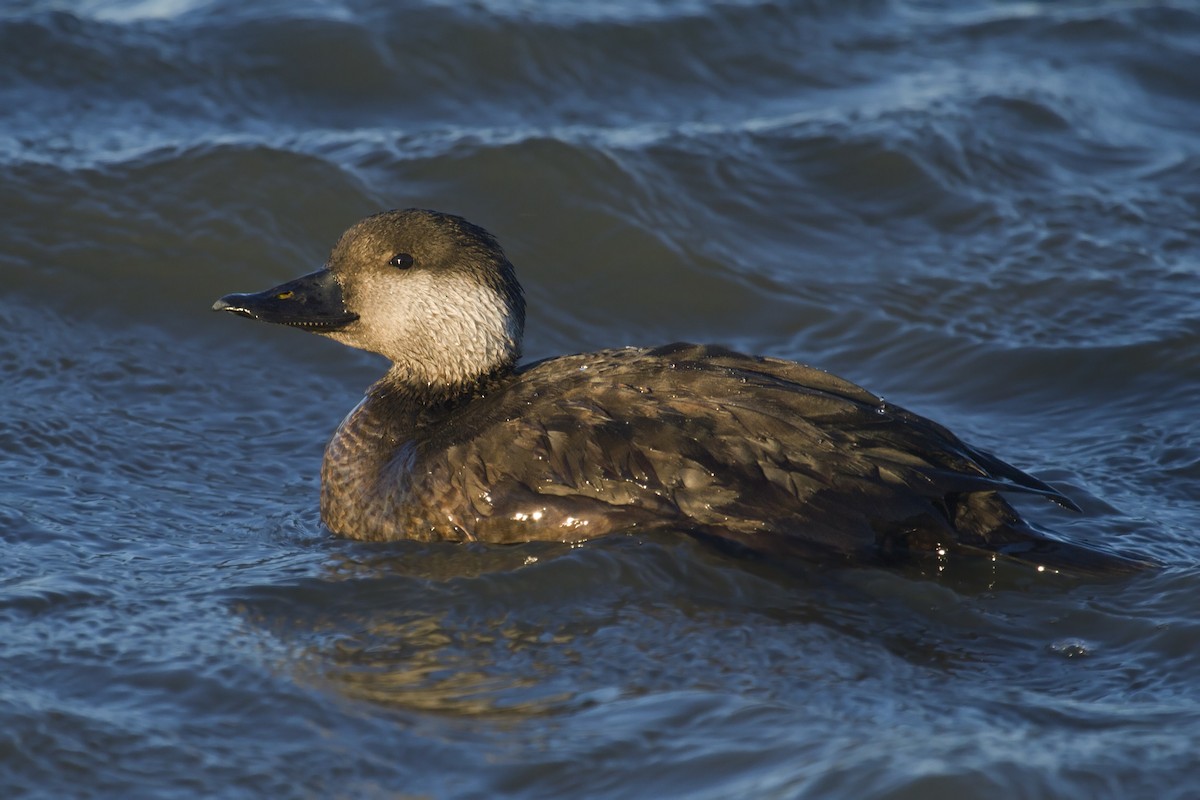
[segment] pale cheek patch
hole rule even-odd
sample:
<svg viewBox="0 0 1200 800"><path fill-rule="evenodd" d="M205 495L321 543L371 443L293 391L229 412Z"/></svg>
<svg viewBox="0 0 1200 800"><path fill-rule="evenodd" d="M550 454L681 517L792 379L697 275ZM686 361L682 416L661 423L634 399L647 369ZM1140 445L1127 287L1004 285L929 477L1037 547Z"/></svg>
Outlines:
<svg viewBox="0 0 1200 800"><path fill-rule="evenodd" d="M362 324L354 345L384 355L419 380L429 383L460 382L488 372L500 364L514 359L519 345L520 331L501 296L488 287L462 276L416 273L405 277L404 281L389 281L383 286L365 287L364 302L358 305Z"/></svg>
<svg viewBox="0 0 1200 800"><path fill-rule="evenodd" d="M456 322L467 327L466 335L473 340L474 347L490 361L499 360L514 350L520 334L516 327L516 323L503 300L494 290L467 280L457 279L455 288L446 297L452 298L461 314L457 319L449 319L448 329L453 329Z"/></svg>

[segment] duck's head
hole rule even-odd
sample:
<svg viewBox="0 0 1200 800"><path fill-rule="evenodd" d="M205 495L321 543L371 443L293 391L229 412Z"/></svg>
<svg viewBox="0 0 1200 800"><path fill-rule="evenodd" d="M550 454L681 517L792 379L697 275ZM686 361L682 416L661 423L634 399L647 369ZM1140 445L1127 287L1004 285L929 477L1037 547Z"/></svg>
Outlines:
<svg viewBox="0 0 1200 800"><path fill-rule="evenodd" d="M510 368L518 358L524 323L524 299L513 268L491 234L459 217L427 210L411 209L382 212L356 223L341 236L323 269L258 293L225 295L212 307L255 319L298 327L389 358L393 364L389 376L416 388L445 389L472 384L484 376Z"/></svg>

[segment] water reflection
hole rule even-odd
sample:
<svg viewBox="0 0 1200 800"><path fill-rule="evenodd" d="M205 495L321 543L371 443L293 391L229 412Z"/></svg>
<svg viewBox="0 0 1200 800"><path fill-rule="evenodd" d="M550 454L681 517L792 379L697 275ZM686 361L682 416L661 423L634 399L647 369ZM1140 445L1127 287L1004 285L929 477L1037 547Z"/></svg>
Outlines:
<svg viewBox="0 0 1200 800"><path fill-rule="evenodd" d="M413 710L473 716L529 716L553 710L574 698L573 690L551 690L553 665L528 657L533 652L557 649L560 658L571 659L573 634L507 624L501 618L474 630L457 627L442 614L403 622L374 619L365 628L338 638L323 656L323 678L348 697Z"/></svg>
<svg viewBox="0 0 1200 800"><path fill-rule="evenodd" d="M1031 633L1025 615L1044 616L1046 607L1064 603L1082 584L1051 580L1022 565L975 559L959 564L940 557L894 569L818 569L784 571L720 554L683 536L663 533L598 540L583 547L542 543L511 547L403 542L385 546L344 543L306 580L255 587L241 597L240 613L284 642L295 655L282 669L352 699L395 709L470 717L506 718L566 713L598 701L680 690L750 691L767 698L793 698L802 687L890 679L914 672L943 679L960 672L1008 673L1014 653L1036 660L1073 632Z"/></svg>

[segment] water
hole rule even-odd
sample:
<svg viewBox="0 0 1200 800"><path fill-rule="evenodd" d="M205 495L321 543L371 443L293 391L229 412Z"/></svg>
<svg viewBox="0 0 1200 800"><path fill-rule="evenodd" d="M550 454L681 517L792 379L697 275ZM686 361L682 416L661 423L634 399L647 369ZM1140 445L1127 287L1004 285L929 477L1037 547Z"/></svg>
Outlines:
<svg viewBox="0 0 1200 800"><path fill-rule="evenodd" d="M0 8L0 382L0 541L0 793L7 797L1193 797L1200 793L1200 547L1196 543L1200 366L1200 9L1194 3L810 2L289 2L18 0ZM324 442L382 365L320 339L208 313L217 295L261 288L318 267L338 233L361 215L411 204L461 213L500 236L529 290L528 355L696 339L819 364L932 417L1068 492L1085 510L1077 516L1035 499L1021 509L1060 534L1154 557L1163 569L1129 579L1081 584L989 565L777 573L667 534L619 537L578 547L369 546L330 538L317 519L317 471Z"/></svg>

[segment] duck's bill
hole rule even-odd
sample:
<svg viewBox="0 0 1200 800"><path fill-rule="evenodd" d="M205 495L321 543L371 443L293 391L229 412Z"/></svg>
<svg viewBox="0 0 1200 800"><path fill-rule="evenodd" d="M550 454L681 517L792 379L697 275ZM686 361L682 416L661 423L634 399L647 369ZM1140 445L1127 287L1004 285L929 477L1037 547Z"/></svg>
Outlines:
<svg viewBox="0 0 1200 800"><path fill-rule="evenodd" d="M323 269L261 292L228 294L216 301L212 307L213 311L227 311L253 319L318 331L337 330L358 319L358 315L347 310L340 285L330 270Z"/></svg>

